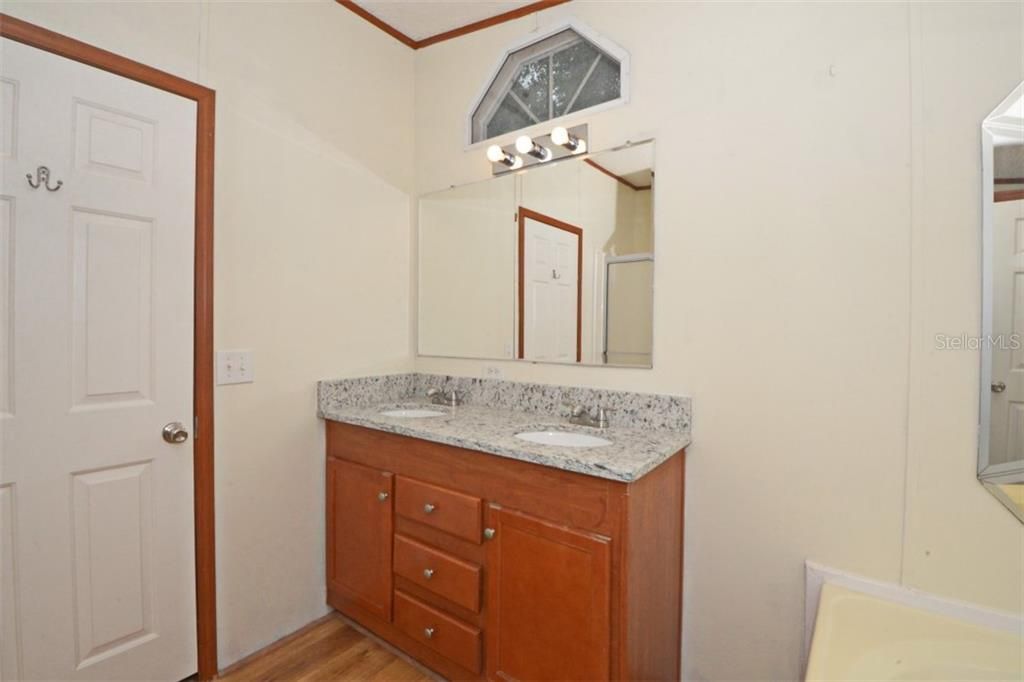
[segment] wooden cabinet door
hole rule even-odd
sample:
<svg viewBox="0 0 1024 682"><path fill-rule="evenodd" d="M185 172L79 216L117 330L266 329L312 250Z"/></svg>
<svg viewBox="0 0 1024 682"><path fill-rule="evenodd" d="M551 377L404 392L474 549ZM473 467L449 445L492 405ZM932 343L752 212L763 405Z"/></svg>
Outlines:
<svg viewBox="0 0 1024 682"><path fill-rule="evenodd" d="M487 547L486 657L488 679L495 680L608 680L610 665L610 539L601 536L574 531L522 513L490 506L486 524L496 532Z"/></svg>
<svg viewBox="0 0 1024 682"><path fill-rule="evenodd" d="M328 590L356 603L361 607L386 620L391 621L392 588L393 474L331 457L327 457L327 479L326 518L327 534L326 549Z"/></svg>

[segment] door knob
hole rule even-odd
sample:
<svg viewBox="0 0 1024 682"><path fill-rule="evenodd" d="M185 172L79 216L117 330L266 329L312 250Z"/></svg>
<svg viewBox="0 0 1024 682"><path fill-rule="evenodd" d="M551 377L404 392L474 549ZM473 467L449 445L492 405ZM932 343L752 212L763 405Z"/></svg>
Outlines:
<svg viewBox="0 0 1024 682"><path fill-rule="evenodd" d="M189 434L181 422L171 422L164 426L162 430L162 436L165 441L172 444L180 444L188 440Z"/></svg>
<svg viewBox="0 0 1024 682"><path fill-rule="evenodd" d="M429 514L433 513L436 508L437 507L433 504L429 503L425 504L423 508L424 513Z"/></svg>
<svg viewBox="0 0 1024 682"><path fill-rule="evenodd" d="M991 384L991 391L994 393L1003 393L1006 389L1006 383L999 381L1001 382L995 382Z"/></svg>

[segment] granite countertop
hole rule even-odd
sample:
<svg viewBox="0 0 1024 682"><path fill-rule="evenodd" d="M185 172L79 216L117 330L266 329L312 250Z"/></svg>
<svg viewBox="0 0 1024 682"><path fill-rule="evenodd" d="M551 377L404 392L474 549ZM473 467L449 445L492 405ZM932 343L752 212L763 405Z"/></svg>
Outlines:
<svg viewBox="0 0 1024 682"><path fill-rule="evenodd" d="M324 405L319 414L326 419L505 457L607 479L625 482L638 480L690 443L690 432L671 429L643 429L618 426L602 429L572 425L564 418L472 404L452 408L429 404L423 399L358 406ZM591 447L570 447L539 445L515 438L515 433L551 429L590 434L612 441L611 445ZM401 408L420 408L446 412L444 416L417 418L387 417L381 411Z"/></svg>

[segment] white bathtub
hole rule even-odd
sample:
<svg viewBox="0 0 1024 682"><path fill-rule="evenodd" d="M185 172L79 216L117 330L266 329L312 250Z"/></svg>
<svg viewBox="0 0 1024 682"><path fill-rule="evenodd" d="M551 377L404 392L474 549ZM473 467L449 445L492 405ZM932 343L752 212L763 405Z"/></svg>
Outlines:
<svg viewBox="0 0 1024 682"><path fill-rule="evenodd" d="M806 676L807 680L877 681L882 680L1004 680L1018 682L1024 679L1024 637L1022 633L993 629L945 615L940 615L826 583L822 588Z"/></svg>

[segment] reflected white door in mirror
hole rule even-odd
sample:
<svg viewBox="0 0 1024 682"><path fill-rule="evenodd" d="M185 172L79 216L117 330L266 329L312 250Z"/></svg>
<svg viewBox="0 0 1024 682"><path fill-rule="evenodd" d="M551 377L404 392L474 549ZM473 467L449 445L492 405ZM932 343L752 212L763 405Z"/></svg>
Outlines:
<svg viewBox="0 0 1024 682"><path fill-rule="evenodd" d="M1013 513L1024 523L1024 87L1023 83L991 113L982 125L983 155L983 326L981 342L981 368L978 476L982 483Z"/></svg>
<svg viewBox="0 0 1024 682"><path fill-rule="evenodd" d="M579 362L581 358L581 290L579 278L582 272L582 229L525 208L519 208L520 235L518 240L522 245L521 268L520 273L519 358L547 362Z"/></svg>

